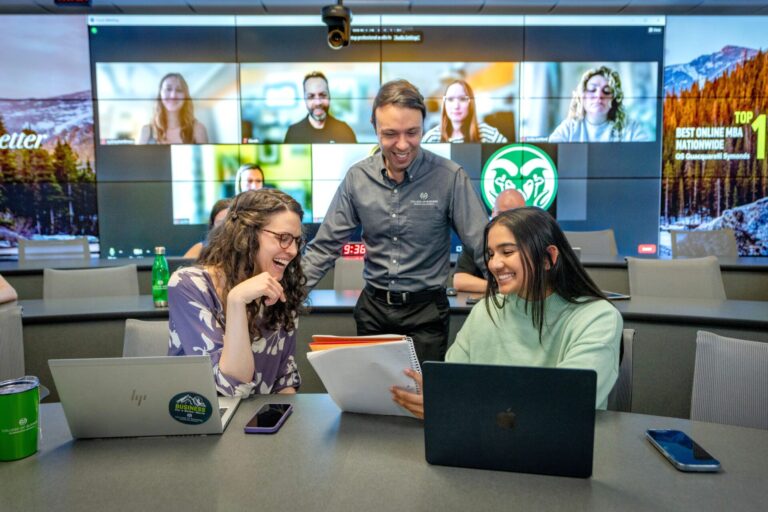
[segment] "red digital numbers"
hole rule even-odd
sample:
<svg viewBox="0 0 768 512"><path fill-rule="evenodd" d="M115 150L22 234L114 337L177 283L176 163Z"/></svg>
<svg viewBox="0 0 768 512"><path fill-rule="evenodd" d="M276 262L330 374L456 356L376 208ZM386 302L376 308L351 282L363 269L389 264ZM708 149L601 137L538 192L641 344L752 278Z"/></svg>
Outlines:
<svg viewBox="0 0 768 512"><path fill-rule="evenodd" d="M342 257L351 257L364 256L366 252L366 248L364 243L358 242L353 242L344 245L342 251Z"/></svg>

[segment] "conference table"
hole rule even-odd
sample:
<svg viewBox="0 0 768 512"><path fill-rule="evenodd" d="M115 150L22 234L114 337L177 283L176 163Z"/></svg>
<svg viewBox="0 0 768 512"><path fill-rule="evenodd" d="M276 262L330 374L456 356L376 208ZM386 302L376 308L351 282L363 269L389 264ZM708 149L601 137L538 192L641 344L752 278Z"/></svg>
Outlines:
<svg viewBox="0 0 768 512"><path fill-rule="evenodd" d="M625 327L636 329L633 351L633 381L632 412L687 418L689 414L695 354L696 331L700 329L709 330L723 335L768 342L768 302L761 301L673 299L638 297L614 302L624 319ZM105 297L86 299L28 300L18 301L23 309L23 326L26 372L39 377L52 393L48 401L57 401L57 395L47 363L50 358L121 357L125 322L127 318L147 320L167 320L168 309L154 307L150 295L132 297ZM360 291L314 290L309 296L307 313L301 316L297 333L297 363L302 373L302 392L325 392L323 385L307 361L308 346L313 334L353 335L356 331L352 310ZM450 319L449 342L453 340L473 306L466 304L468 293L450 297Z"/></svg>
<svg viewBox="0 0 768 512"><path fill-rule="evenodd" d="M425 461L422 422L412 418L342 413L325 393L290 396L259 396L244 401L223 435L72 440L60 404L41 405L42 436L38 453L20 461L0 463L0 493L3 510L35 511L76 510L81 512L137 510L366 511L583 511L763 511L768 500L768 431L638 414L598 411L596 419L593 477L582 479L428 465ZM721 462L723 471L713 474L679 473L643 437L647 428L675 428L686 432ZM260 405L270 402L292 402L296 411L275 435L246 435L242 429Z"/></svg>

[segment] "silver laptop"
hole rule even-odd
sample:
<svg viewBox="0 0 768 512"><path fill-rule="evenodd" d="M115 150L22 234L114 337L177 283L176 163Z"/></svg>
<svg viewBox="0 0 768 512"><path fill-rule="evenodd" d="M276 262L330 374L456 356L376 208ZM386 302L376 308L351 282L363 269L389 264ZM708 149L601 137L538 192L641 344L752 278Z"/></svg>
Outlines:
<svg viewBox="0 0 768 512"><path fill-rule="evenodd" d="M50 359L49 365L72 436L78 438L123 437L204 434L222 434L239 404L239 398L217 396L210 356L179 356L75 359Z"/></svg>

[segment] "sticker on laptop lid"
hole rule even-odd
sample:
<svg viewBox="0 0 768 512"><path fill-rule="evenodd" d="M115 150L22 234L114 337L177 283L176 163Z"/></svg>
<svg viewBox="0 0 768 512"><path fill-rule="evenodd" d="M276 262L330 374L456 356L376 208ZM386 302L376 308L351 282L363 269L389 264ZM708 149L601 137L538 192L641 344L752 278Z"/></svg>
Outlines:
<svg viewBox="0 0 768 512"><path fill-rule="evenodd" d="M197 393L189 391L177 394L169 401L169 412L172 418L182 423L193 425L197 425L205 423L212 415L213 409L209 400L205 397Z"/></svg>

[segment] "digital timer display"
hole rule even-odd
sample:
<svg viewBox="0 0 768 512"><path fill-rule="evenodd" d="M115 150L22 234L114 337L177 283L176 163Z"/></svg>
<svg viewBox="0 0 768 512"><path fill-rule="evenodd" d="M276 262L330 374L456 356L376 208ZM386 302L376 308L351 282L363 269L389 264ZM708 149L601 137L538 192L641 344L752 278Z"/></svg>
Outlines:
<svg viewBox="0 0 768 512"><path fill-rule="evenodd" d="M355 257L364 256L366 252L366 247L364 243L360 242L351 242L353 243L348 243L343 246L342 253L342 257Z"/></svg>

